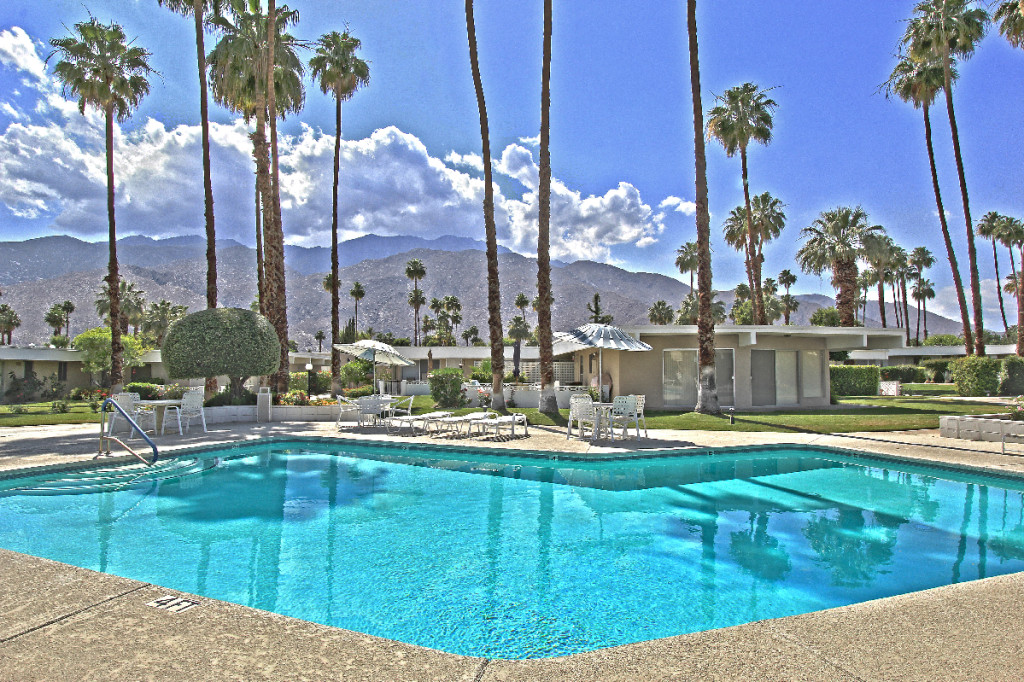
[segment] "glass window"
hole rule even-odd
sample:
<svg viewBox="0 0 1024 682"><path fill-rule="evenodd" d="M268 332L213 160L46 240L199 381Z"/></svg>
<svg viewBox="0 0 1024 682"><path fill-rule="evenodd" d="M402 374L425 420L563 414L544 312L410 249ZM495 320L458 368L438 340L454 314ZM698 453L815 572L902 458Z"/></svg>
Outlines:
<svg viewBox="0 0 1024 682"><path fill-rule="evenodd" d="M666 350L663 354L663 401L665 405L680 406L687 406L696 405L697 397L697 354L695 350Z"/></svg>
<svg viewBox="0 0 1024 682"><path fill-rule="evenodd" d="M751 398L753 406L770 406L776 404L776 373L775 352L771 350L756 350L751 350Z"/></svg>
<svg viewBox="0 0 1024 682"><path fill-rule="evenodd" d="M716 349L715 357L716 373L716 381L719 403L723 405L731 406L735 404L734 389L734 351L731 349Z"/></svg>
<svg viewBox="0 0 1024 682"><path fill-rule="evenodd" d="M794 405L799 403L797 376L797 351L775 351L776 405Z"/></svg>
<svg viewBox="0 0 1024 682"><path fill-rule="evenodd" d="M801 389L804 397L811 398L820 398L824 396L822 383L823 365L823 351L801 351L801 358L800 372L801 376Z"/></svg>

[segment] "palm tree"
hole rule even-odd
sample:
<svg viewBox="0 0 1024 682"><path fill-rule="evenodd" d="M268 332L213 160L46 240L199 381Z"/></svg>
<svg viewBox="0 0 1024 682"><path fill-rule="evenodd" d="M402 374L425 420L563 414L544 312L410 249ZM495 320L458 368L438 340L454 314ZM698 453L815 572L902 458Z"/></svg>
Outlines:
<svg viewBox="0 0 1024 682"><path fill-rule="evenodd" d="M652 324L661 325L671 324L674 317L673 309L663 300L658 300L649 309L648 314L649 320Z"/></svg>
<svg viewBox="0 0 1024 682"><path fill-rule="evenodd" d="M696 222L698 251L698 355L699 377L696 412L716 414L720 412L715 376L715 359L714 320L712 304L713 297L710 242L710 217L709 213L703 114L700 84L700 75L696 15L696 0L687 0L688 49L694 136L695 185Z"/></svg>
<svg viewBox="0 0 1024 682"><path fill-rule="evenodd" d="M894 267L893 272L894 282L898 283L898 289L901 313L901 320L900 325L904 328L906 345L910 345L909 315L908 292L907 279L913 276L913 269L909 261L909 254L901 246L896 246L894 252Z"/></svg>
<svg viewBox="0 0 1024 682"><path fill-rule="evenodd" d="M694 325L699 323L699 298L694 292L690 292L682 301L678 310L675 314L675 323L679 325ZM712 318L716 324L724 322L727 317L727 312L724 302L717 300L717 295L714 291L712 294Z"/></svg>
<svg viewBox="0 0 1024 682"><path fill-rule="evenodd" d="M784 318L784 325L790 325L790 313L795 311L798 307L799 303L794 297L790 296L790 287L796 283L797 277L787 269L783 269L778 276L778 283L785 289L785 293L782 299Z"/></svg>
<svg viewBox="0 0 1024 682"><path fill-rule="evenodd" d="M207 67L204 40L204 20L207 15L218 16L222 13L226 4L225 0L158 0L158 4L165 5L172 11L183 16L192 16L194 20L197 58L197 68L199 76L201 129L206 237L207 241L207 308L217 308L217 285L216 240L212 186L208 108Z"/></svg>
<svg viewBox="0 0 1024 682"><path fill-rule="evenodd" d="M741 283L734 288L734 296L736 301L741 302L746 301L751 299L751 290L748 285Z"/></svg>
<svg viewBox="0 0 1024 682"><path fill-rule="evenodd" d="M314 338L318 343L318 352L322 352L322 342L326 339L326 335L323 330L319 330L314 334Z"/></svg>
<svg viewBox="0 0 1024 682"><path fill-rule="evenodd" d="M856 294L858 270L857 260L863 248L865 236L876 233L881 229L877 226L869 226L866 213L859 207L840 207L821 213L811 226L803 228L800 236L806 241L796 254L797 260L804 272L820 275L826 270L832 271L832 284L837 289L836 306L840 316L840 326L848 327L855 326L854 301Z"/></svg>
<svg viewBox="0 0 1024 682"><path fill-rule="evenodd" d="M752 274L755 281L761 281L764 258L763 253L763 246L765 242L778 238L785 226L786 215L782 209L786 206L780 200L774 197L768 191L755 196L751 200L751 223L754 228L756 252L753 256L752 262L753 270ZM762 300L762 318L764 313Z"/></svg>
<svg viewBox="0 0 1024 682"><path fill-rule="evenodd" d="M953 58L968 59L986 32L989 16L985 9L974 7L974 0L923 0L916 5L901 42L908 50L910 57L920 60L938 59L943 69L943 85L961 194L966 230L974 319L974 352L981 357L985 354L984 332L980 282L968 193L952 96L953 70Z"/></svg>
<svg viewBox="0 0 1024 682"><path fill-rule="evenodd" d="M426 268L420 259L411 259L406 264L405 274L413 283L413 287L414 291L418 290L418 282L424 278L426 274ZM409 304L414 307L414 345L419 345L419 307L425 303L425 300L418 304L413 305L413 298L423 298L422 291L419 296L415 297L410 293L409 300Z"/></svg>
<svg viewBox="0 0 1024 682"><path fill-rule="evenodd" d="M883 87L887 97L898 96L902 101L912 103L915 108L921 108L923 113L925 139L938 217L952 274L960 311L966 350L967 354L974 354L974 345L966 299L958 265L947 222L939 185L931 132L930 109L939 91L945 87L945 70L940 60L935 58L920 60L903 56ZM955 66L950 66L951 81L957 79Z"/></svg>
<svg viewBox="0 0 1024 682"><path fill-rule="evenodd" d="M693 292L694 288L694 284L693 279L698 267L698 254L696 242L687 242L677 249L677 255L675 263L681 274L690 274L690 291Z"/></svg>
<svg viewBox="0 0 1024 682"><path fill-rule="evenodd" d="M348 294L355 300L355 314L354 316L357 330L358 332L358 309L359 301L365 297L365 289L357 280Z"/></svg>
<svg viewBox="0 0 1024 682"><path fill-rule="evenodd" d="M466 0L465 9L471 68L478 107L481 132L484 180L484 192L483 209L485 226L488 294L488 322L491 351L492 393L492 407L497 410L505 408L502 384L504 369L504 348L501 319L501 302L498 272L496 230L488 120L484 92L480 73L473 8L473 0Z"/></svg>
<svg viewBox="0 0 1024 682"><path fill-rule="evenodd" d="M520 371L521 345L522 341L529 339L531 335L531 329L525 319L518 315L512 318L508 332L509 337L514 341L513 360L513 373L517 381L520 379Z"/></svg>
<svg viewBox="0 0 1024 682"><path fill-rule="evenodd" d="M789 326L791 313L799 309L800 301L788 293L786 293L779 299L782 306L782 310L784 318L784 324Z"/></svg>
<svg viewBox="0 0 1024 682"><path fill-rule="evenodd" d="M538 294L539 300L537 332L539 349L541 393L538 406L541 413L557 414L558 410L554 388L554 377L551 316L550 222L551 172L550 149L550 92L552 45L552 0L543 0L543 30L539 168L538 209L538 240L537 244L538 264Z"/></svg>
<svg viewBox="0 0 1024 682"><path fill-rule="evenodd" d="M317 43L316 52L309 63L312 78L319 81L323 94L332 94L335 99L335 116L336 128L333 167L331 248L331 270L332 282L339 282L338 233L338 196L340 165L341 121L342 102L349 100L359 88L369 84L369 68L366 62L354 55L362 43L346 31L342 34L333 31L322 36ZM340 319L339 315L340 295L337 286L331 286L332 379L336 379L340 370L340 353L333 351L333 345L340 342Z"/></svg>
<svg viewBox="0 0 1024 682"><path fill-rule="evenodd" d="M993 20L1000 23L999 29L1000 34L1004 36L1013 47L1024 48L1024 7L1019 0L1002 0L993 16Z"/></svg>
<svg viewBox="0 0 1024 682"><path fill-rule="evenodd" d="M747 212L743 206L739 206L731 210L723 225L723 236L726 243L738 251L743 251L745 269L747 276L747 285L750 292L754 291L754 278L752 262L752 251L750 241L751 234L748 229Z"/></svg>
<svg viewBox="0 0 1024 682"><path fill-rule="evenodd" d="M911 268L915 283L914 288L920 286L924 278L924 271L934 265L935 259L927 247L920 246L915 248L911 253L908 261ZM920 344L921 311L920 300L914 295L915 300L919 301L917 316L917 322L915 336L916 344Z"/></svg>
<svg viewBox="0 0 1024 682"><path fill-rule="evenodd" d="M927 301L935 297L934 285L932 281L926 278L921 278L915 285L912 290L913 297L918 301L920 306L923 311L924 323L924 338L926 341L928 337L927 322Z"/></svg>
<svg viewBox="0 0 1024 682"><path fill-rule="evenodd" d="M409 292L407 302L414 310L414 344L418 346L420 341L419 336L420 327L419 322L419 311L422 306L426 305L426 298L422 290L415 288Z"/></svg>
<svg viewBox="0 0 1024 682"><path fill-rule="evenodd" d="M144 316L142 323L142 331L153 335L157 346L161 346L170 327L174 322L184 317L187 313L188 307L183 305L176 305L165 299L161 299L158 303L151 303Z"/></svg>
<svg viewBox="0 0 1024 682"><path fill-rule="evenodd" d="M520 292L516 297L514 301L514 306L518 309L525 320L526 314L526 309L530 304L530 300L525 293Z"/></svg>
<svg viewBox="0 0 1024 682"><path fill-rule="evenodd" d="M136 288L134 283L123 280L119 281L117 297L120 303L120 314L117 326L123 334L127 334L129 326L136 326L136 331L141 324L145 309L145 292ZM97 314L113 327L110 316L111 306L111 299L107 285L104 282L95 300L95 307Z"/></svg>
<svg viewBox="0 0 1024 682"><path fill-rule="evenodd" d="M773 124L772 115L778 104L766 95L769 90L762 90L756 84L748 82L728 90L715 100L720 103L709 111L707 126L708 135L718 140L724 148L728 157L733 157L739 150L741 161L741 168L748 237L748 259L755 268L758 250L757 235L752 223L753 217L749 187L747 150L751 141L766 145L770 142ZM760 287L760 278L752 270L755 319L755 323L764 324L763 297Z"/></svg>
<svg viewBox="0 0 1024 682"><path fill-rule="evenodd" d="M442 300L443 308L448 314L454 333L458 326L462 321L462 304L456 295L446 295Z"/></svg>
<svg viewBox="0 0 1024 682"><path fill-rule="evenodd" d="M479 329L475 325L469 327L463 331L461 335L467 346L471 345L471 343L474 343L479 340Z"/></svg>
<svg viewBox="0 0 1024 682"><path fill-rule="evenodd" d="M1003 224L1001 232L1004 243L1009 248L1013 246L1017 247L1021 261L1021 270L1013 272L1014 280L1018 287L1016 291L1018 320L1017 348L1015 353L1019 356L1024 356L1024 334L1020 333L1021 322L1024 318L1024 292L1019 288L1024 286L1024 222L1017 218L1007 217ZM1015 262L1011 250L1011 263Z"/></svg>
<svg viewBox="0 0 1024 682"><path fill-rule="evenodd" d="M991 240L995 273L997 284L1000 280L997 246L1001 239L1001 232L1006 218L996 211L990 211L979 220L977 226L977 232L980 237ZM1009 332L1001 286L997 286L997 291L1000 310L1005 332Z"/></svg>
<svg viewBox="0 0 1024 682"><path fill-rule="evenodd" d="M22 322L16 311L8 304L0 304L0 345L4 345L5 341L7 345L13 345L12 336L15 329L21 326Z"/></svg>
<svg viewBox="0 0 1024 682"><path fill-rule="evenodd" d="M54 303L47 311L44 315L44 323L51 328L55 337L60 336L65 323L65 317L59 303Z"/></svg>
<svg viewBox="0 0 1024 682"><path fill-rule="evenodd" d="M862 256L873 272L873 280L877 286L879 314L882 327L887 328L887 322L885 304L885 290L886 276L892 257L895 245L892 239L885 233L883 228L879 227L878 231L865 235L862 244Z"/></svg>
<svg viewBox="0 0 1024 682"><path fill-rule="evenodd" d="M285 30L298 20L298 13L284 6L278 11L274 0L270 0L267 14L262 13L259 0L230 0L232 20L224 16L212 18L212 22L224 35L207 57L211 72L211 89L215 100L248 120L255 119L255 132L252 136L256 166L257 189L263 213L263 265L264 289L260 298L261 308L276 329L282 348L281 365L272 380L278 391L286 390L288 375L287 310L285 300L284 248L281 222L276 130L277 117L301 110L304 102L302 82L303 66L296 53L299 42ZM268 120L270 131L269 149L266 130Z"/></svg>
<svg viewBox="0 0 1024 682"><path fill-rule="evenodd" d="M114 120L121 122L127 120L149 90L148 76L154 71L149 64L150 53L143 48L129 43L121 26L113 23L105 25L93 19L75 24L74 35L49 41L60 58L55 68L55 75L63 85L64 94L78 98L79 109L83 116L88 105L104 111L105 127L108 232L109 252L107 282L110 292L110 312L112 319L120 319L119 272L116 248L116 231L114 189ZM119 389L123 381L122 367L123 347L120 327L112 324L110 383L115 390Z"/></svg>
<svg viewBox="0 0 1024 682"><path fill-rule="evenodd" d="M65 335L70 338L71 333L70 322L70 316L75 310L75 304L69 300L65 300L60 305L65 317L64 327Z"/></svg>

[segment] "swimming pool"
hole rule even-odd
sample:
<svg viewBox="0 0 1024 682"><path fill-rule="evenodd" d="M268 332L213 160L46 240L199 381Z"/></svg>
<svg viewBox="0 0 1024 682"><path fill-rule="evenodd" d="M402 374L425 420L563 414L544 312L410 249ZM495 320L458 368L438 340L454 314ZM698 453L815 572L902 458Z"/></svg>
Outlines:
<svg viewBox="0 0 1024 682"><path fill-rule="evenodd" d="M330 625L461 654L501 658L529 658L554 656L828 608L947 584L1024 570L1024 481L849 456L824 449L779 449L604 462L548 461L520 455L445 448L387 448L343 442L288 441L264 443L173 460L133 481L126 473L67 472L60 484L41 477L0 481L0 547Z"/></svg>

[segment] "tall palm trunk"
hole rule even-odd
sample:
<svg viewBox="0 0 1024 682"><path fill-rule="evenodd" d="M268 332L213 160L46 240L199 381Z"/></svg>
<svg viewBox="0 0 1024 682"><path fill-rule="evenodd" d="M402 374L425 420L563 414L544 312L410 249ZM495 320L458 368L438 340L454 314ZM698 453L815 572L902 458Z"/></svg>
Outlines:
<svg viewBox="0 0 1024 682"><path fill-rule="evenodd" d="M263 230L261 216L261 200L260 173L257 169L255 193L255 229L256 249L257 271L257 294L259 310L260 314L266 315L266 304L264 270ZM254 150L254 159L256 154Z"/></svg>
<svg viewBox="0 0 1024 682"><path fill-rule="evenodd" d="M331 360L332 388L336 394L340 389L340 375L341 361L340 352L333 346L340 343L340 319L339 310L340 306L339 283L338 224L339 201L338 197L340 166L341 118L341 99L336 96L336 134L333 164L332 223L331 242L331 345Z"/></svg>
<svg viewBox="0 0 1024 682"><path fill-rule="evenodd" d="M696 0L687 0L688 45L694 136L695 190L698 265L698 357L699 375L696 411L702 413L716 414L721 412L717 391L715 368L715 332L711 301L713 293L710 247L710 217L709 213L703 114L701 94L696 15Z"/></svg>
<svg viewBox="0 0 1024 682"><path fill-rule="evenodd" d="M484 175L484 200L483 204L485 223L488 294L488 321L491 352L492 384L492 408L504 409L505 405L503 393L504 353L500 290L499 286L497 250L488 120L485 100L479 66L473 7L473 0L466 0L465 7L471 67L479 113Z"/></svg>
<svg viewBox="0 0 1024 682"><path fill-rule="evenodd" d="M997 252L997 239L993 236L992 248L993 246L993 256L996 279L996 287L1001 315L1004 328L1004 333L1008 333L1008 327L1002 290L1001 279L999 272L999 262Z"/></svg>
<svg viewBox="0 0 1024 682"><path fill-rule="evenodd" d="M915 300L917 304L917 318L915 336L915 344L920 346L921 319L922 317L922 307L923 298L919 299L916 298ZM918 286L920 287L920 279ZM918 291L920 291L919 287Z"/></svg>
<svg viewBox="0 0 1024 682"><path fill-rule="evenodd" d="M928 340L927 315L927 298L922 301L923 314L924 324L924 340Z"/></svg>
<svg viewBox="0 0 1024 682"><path fill-rule="evenodd" d="M123 349L121 325L121 313L119 283L119 271L116 240L114 168L114 137L113 133L114 115L112 105L105 108L105 127L108 227L109 254L107 279L109 298L109 312L111 331L111 358L110 381L112 393L118 391L123 383L122 365Z"/></svg>
<svg viewBox="0 0 1024 682"><path fill-rule="evenodd" d="M204 0L193 0L193 12L195 23L197 62L199 76L204 195L206 237L207 241L206 257L207 261L207 308L216 308L218 295L217 286L216 242L210 154L210 143L208 109L208 95L203 25L204 9Z"/></svg>
<svg viewBox="0 0 1024 682"><path fill-rule="evenodd" d="M1017 288L1016 294L1017 298L1017 311L1018 317L1016 355L1020 356L1024 356L1024 330L1021 325L1024 320L1024 280L1024 250L1024 246L1021 246L1020 251L1021 263L1020 276L1016 278Z"/></svg>
<svg viewBox="0 0 1024 682"><path fill-rule="evenodd" d="M910 345L909 312L909 308L907 294L907 285L905 277L900 277L900 283L901 299L903 314L903 325L905 332L906 345Z"/></svg>
<svg viewBox="0 0 1024 682"><path fill-rule="evenodd" d="M765 324L763 293L761 288L760 267L757 261L757 249L758 239L753 229L751 200L749 190L747 152L745 147L740 147L742 179L746 217L748 253L748 262L749 278L751 282L751 295L753 306L753 324Z"/></svg>
<svg viewBox="0 0 1024 682"><path fill-rule="evenodd" d="M550 123L550 88L552 21L552 0L544 0L544 11L540 143L538 242L538 334L541 381L541 392L538 409L543 413L555 414L558 410L554 387L551 313L550 253L549 255L551 175L549 135Z"/></svg>
<svg viewBox="0 0 1024 682"><path fill-rule="evenodd" d="M838 260L833 262L832 268L833 272L833 283L837 290L836 304L840 317L840 326L847 327L855 326L854 305L857 275L857 266L855 261Z"/></svg>
<svg viewBox="0 0 1024 682"><path fill-rule="evenodd" d="M893 279L890 281L890 285L893 296L893 301L895 321L896 328L903 326L902 321L902 315L899 296L897 289L897 285L895 273L894 272Z"/></svg>
<svg viewBox="0 0 1024 682"><path fill-rule="evenodd" d="M879 298L878 297L878 302L881 324L883 328L887 328L887 322L884 297L884 272L880 271L878 273L879 278L878 279L877 289Z"/></svg>
<svg viewBox="0 0 1024 682"><path fill-rule="evenodd" d="M937 173L932 138L929 110L929 106L926 101L922 106L923 111L926 143L938 216L957 295L964 335L966 353L970 355L974 353L974 343L966 301L957 261L946 220ZM925 339L927 339L927 319L925 315Z"/></svg>
<svg viewBox="0 0 1024 682"><path fill-rule="evenodd" d="M267 27L267 115L270 132L270 169L272 224L267 231L265 226L267 250L267 283L272 294L271 321L275 327L281 347L280 365L272 380L277 391L282 393L287 391L289 376L289 357L283 231L281 219L278 146L277 135L276 89L274 85L276 24L276 0L268 0Z"/></svg>
<svg viewBox="0 0 1024 682"><path fill-rule="evenodd" d="M979 356L985 356L984 332L980 282L972 221L970 213L969 200L952 96L951 75L951 57L948 51L948 46L944 46L943 64L945 87L944 87L947 111L951 132L961 194L966 230L974 320L974 353Z"/></svg>

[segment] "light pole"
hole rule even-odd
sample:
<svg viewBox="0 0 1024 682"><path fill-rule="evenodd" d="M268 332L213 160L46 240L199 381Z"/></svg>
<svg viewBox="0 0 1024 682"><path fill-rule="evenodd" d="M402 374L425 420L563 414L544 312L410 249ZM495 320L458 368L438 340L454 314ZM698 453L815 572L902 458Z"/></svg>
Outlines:
<svg viewBox="0 0 1024 682"><path fill-rule="evenodd" d="M305 366L306 371L308 376L307 385L307 395L312 396L314 387L313 366L311 362L307 362Z"/></svg>

